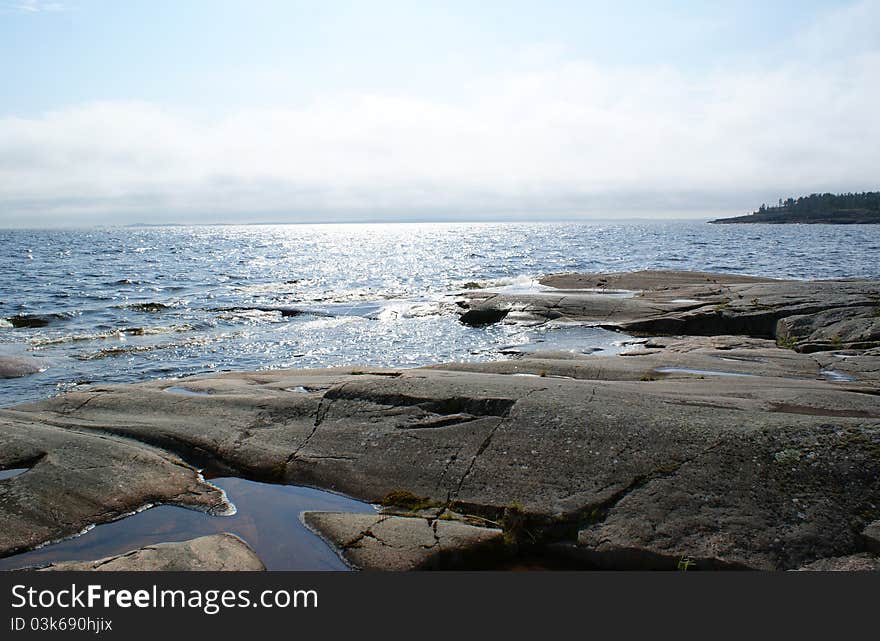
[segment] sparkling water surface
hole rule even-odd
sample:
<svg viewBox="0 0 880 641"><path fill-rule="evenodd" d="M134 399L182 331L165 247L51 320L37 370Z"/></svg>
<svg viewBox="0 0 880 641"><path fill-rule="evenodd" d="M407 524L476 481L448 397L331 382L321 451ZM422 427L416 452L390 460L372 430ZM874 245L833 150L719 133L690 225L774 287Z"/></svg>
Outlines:
<svg viewBox="0 0 880 641"><path fill-rule="evenodd" d="M470 329L457 321L453 303L467 282L524 291L534 286L532 279L544 273L670 269L702 270L797 278L877 277L880 273L880 226L782 225L710 225L703 222L595 223L544 224L513 223L148 227L66 231L0 230L0 353L40 357L47 370L30 376L0 380L0 406L44 398L85 383L128 382L231 370L319 367L350 364L408 367L453 360L507 359L510 345L538 344L553 348L554 331L513 324ZM609 334L584 329L583 348L608 347ZM558 332L566 350L578 344L570 327Z"/></svg>

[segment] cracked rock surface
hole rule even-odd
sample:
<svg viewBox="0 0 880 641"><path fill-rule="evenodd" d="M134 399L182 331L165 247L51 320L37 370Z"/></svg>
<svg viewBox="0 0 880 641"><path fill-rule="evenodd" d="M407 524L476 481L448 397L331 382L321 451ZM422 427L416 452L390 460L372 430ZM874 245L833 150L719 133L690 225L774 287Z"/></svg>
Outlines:
<svg viewBox="0 0 880 641"><path fill-rule="evenodd" d="M499 553L503 547L503 535L500 529L473 526L459 521L388 515L377 515L331 512L305 512L303 518L305 523L338 549L346 560L356 568L366 570L404 571L435 568L450 569L471 567L481 559Z"/></svg>

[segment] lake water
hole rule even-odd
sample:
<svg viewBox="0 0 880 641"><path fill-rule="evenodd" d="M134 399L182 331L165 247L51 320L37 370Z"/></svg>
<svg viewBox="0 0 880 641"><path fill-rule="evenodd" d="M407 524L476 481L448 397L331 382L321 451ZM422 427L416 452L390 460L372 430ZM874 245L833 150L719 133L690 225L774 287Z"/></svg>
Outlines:
<svg viewBox="0 0 880 641"><path fill-rule="evenodd" d="M43 358L44 373L0 381L0 406L42 398L91 382L127 382L236 369L298 368L353 364L407 367L452 360L490 360L510 357L511 347L535 345L553 349L555 331L508 324L475 329L458 323L452 302L467 282L523 290L541 273L573 271L620 271L636 269L692 269L795 278L880 277L880 226L712 225L701 222L658 222L650 223L306 225L127 228L71 231L0 230L0 354L21 354ZM609 348L613 334L568 328L559 329L559 343L567 349Z"/></svg>

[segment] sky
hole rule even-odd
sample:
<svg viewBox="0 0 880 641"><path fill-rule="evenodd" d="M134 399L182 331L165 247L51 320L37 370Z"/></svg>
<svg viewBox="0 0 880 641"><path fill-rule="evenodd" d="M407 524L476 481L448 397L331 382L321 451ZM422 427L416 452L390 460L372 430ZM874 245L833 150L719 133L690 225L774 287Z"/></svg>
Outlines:
<svg viewBox="0 0 880 641"><path fill-rule="evenodd" d="M815 192L880 190L880 0L646 1L341 1L0 0L0 227L91 224L412 220L542 220L650 217L703 218L751 212L764 202Z"/></svg>

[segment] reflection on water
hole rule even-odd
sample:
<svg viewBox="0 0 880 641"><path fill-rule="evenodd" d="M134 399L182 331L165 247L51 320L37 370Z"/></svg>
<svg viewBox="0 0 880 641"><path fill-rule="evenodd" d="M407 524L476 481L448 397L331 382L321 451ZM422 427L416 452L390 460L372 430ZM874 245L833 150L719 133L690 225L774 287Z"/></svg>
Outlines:
<svg viewBox="0 0 880 641"><path fill-rule="evenodd" d="M598 353L608 355L619 353L623 348L624 339L630 338L623 334L597 327L567 324L550 324L521 331L516 337L521 343L500 347L499 351L504 354L529 354L545 351L566 351L578 354L587 354Z"/></svg>
<svg viewBox="0 0 880 641"><path fill-rule="evenodd" d="M28 471L28 468L16 468L10 469L0 470L0 480L3 480L13 478Z"/></svg>
<svg viewBox="0 0 880 641"><path fill-rule="evenodd" d="M143 546L162 542L186 540L205 535L228 532L238 535L251 546L269 570L344 570L349 569L330 547L301 523L299 515L306 510L371 513L375 511L371 505L342 496L309 488L261 483L230 477L210 480L214 484L224 489L238 510L234 516L211 516L204 513L175 506L158 506L117 521L97 526L80 536L15 556L0 559L0 571L69 560L93 560L126 552Z"/></svg>
<svg viewBox="0 0 880 641"><path fill-rule="evenodd" d="M469 283L514 295L545 291L534 279L545 273L672 269L707 270L795 278L877 276L880 254L874 227L867 225L716 225L667 221L647 223L304 225L130 228L69 231L0 230L0 350L46 357L47 371L2 382L0 406L47 397L84 382L122 383L221 371L344 365L406 367L453 361L505 359L499 348L516 343L524 326L506 323L476 329L457 322L455 301ZM601 292L597 296L632 296L632 292ZM571 347L580 351L596 346L580 342Z"/></svg>

